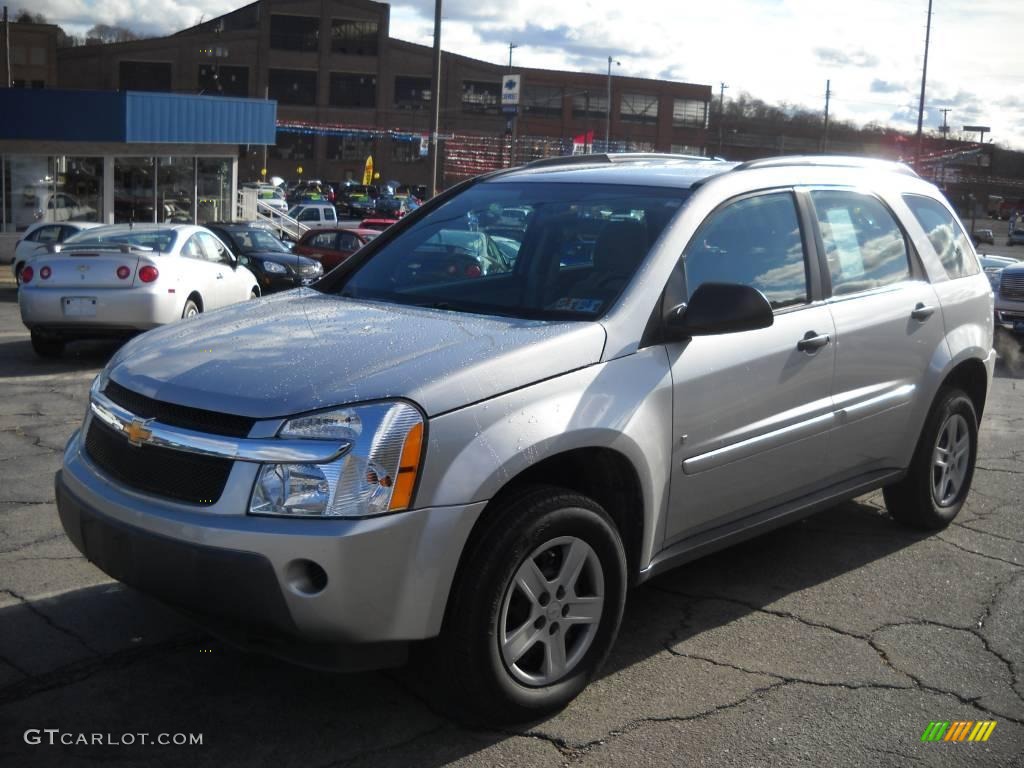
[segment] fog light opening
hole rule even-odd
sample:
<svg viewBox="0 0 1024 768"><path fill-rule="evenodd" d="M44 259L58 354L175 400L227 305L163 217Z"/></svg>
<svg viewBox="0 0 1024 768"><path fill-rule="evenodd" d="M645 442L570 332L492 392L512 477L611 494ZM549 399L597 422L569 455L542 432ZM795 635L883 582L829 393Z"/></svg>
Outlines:
<svg viewBox="0 0 1024 768"><path fill-rule="evenodd" d="M304 596L313 596L323 591L327 584L328 578L324 569L313 561L302 559L292 560L286 567L285 576L289 587L295 592Z"/></svg>

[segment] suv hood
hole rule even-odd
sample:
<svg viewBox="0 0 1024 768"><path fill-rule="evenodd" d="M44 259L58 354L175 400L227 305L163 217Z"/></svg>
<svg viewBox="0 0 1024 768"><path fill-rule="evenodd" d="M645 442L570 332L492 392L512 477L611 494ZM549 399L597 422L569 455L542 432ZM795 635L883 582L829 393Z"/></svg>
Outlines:
<svg viewBox="0 0 1024 768"><path fill-rule="evenodd" d="M332 406L389 397L406 397L420 405L429 417L600 361L606 334L598 322L523 320L353 300L302 289L238 305L152 330L126 344L111 361L106 372L120 385L160 401L257 418L281 417Z"/></svg>

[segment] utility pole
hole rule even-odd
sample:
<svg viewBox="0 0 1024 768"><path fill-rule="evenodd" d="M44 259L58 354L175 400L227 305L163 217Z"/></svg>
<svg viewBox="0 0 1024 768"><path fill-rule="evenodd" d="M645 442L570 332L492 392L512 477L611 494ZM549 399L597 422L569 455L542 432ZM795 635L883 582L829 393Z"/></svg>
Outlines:
<svg viewBox="0 0 1024 768"><path fill-rule="evenodd" d="M610 120L612 99L611 98L611 70L613 62L619 67L622 63L616 60L609 54L608 61L606 100L606 115L605 138L605 145L604 149L605 153L609 153L610 129Z"/></svg>
<svg viewBox="0 0 1024 768"><path fill-rule="evenodd" d="M519 47L516 43L510 42L508 46L509 48L509 61L508 66L510 71L512 68L512 58L513 50Z"/></svg>
<svg viewBox="0 0 1024 768"><path fill-rule="evenodd" d="M923 121L927 74L928 57L930 41L930 32L932 13L932 0L928 1L928 11L925 46L923 65L917 128L917 139L916 154L915 158L919 163L922 152L923 146Z"/></svg>
<svg viewBox="0 0 1024 768"><path fill-rule="evenodd" d="M6 71L5 80L5 84L7 88L12 88L12 83L11 60L10 37L10 21L8 15L8 8L4 5L3 10L4 42Z"/></svg>
<svg viewBox="0 0 1024 768"><path fill-rule="evenodd" d="M717 156L721 156L723 151L724 131L724 92L729 86L722 81L720 84L720 105L718 125L718 147Z"/></svg>
<svg viewBox="0 0 1024 768"><path fill-rule="evenodd" d="M938 110L943 113L943 123L939 131L943 134L944 141L948 139L948 135L949 129L947 118L949 112L952 111L951 108L945 108Z"/></svg>
<svg viewBox="0 0 1024 768"><path fill-rule="evenodd" d="M828 148L829 113L831 92L830 87L830 80L826 80L826 84L823 139L822 144L822 152L827 154Z"/></svg>
<svg viewBox="0 0 1024 768"><path fill-rule="evenodd" d="M438 193L438 173L440 146L438 140L440 112L441 84L441 30L442 0L435 0L434 30L433 45L433 73L432 86L433 108L431 143L432 165L432 173L430 186L432 197Z"/></svg>
<svg viewBox="0 0 1024 768"><path fill-rule="evenodd" d="M515 167L515 159L518 128L517 122L518 114L514 112L509 119L511 138L509 150L509 167ZM512 67L512 56L513 50L519 46L510 41L509 46L509 72L511 75ZM520 105L516 105L516 111Z"/></svg>

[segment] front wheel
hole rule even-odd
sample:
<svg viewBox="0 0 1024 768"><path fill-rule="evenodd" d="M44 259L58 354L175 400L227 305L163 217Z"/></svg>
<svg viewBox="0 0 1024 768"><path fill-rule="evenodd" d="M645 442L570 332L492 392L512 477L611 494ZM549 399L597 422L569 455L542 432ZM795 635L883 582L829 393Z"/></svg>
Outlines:
<svg viewBox="0 0 1024 768"><path fill-rule="evenodd" d="M973 402L963 391L955 388L942 388L939 393L926 421L906 477L899 482L883 489L886 506L895 519L908 526L924 530L939 530L949 525L959 512L970 490L977 455L978 435L978 421Z"/></svg>
<svg viewBox="0 0 1024 768"><path fill-rule="evenodd" d="M182 318L185 319L193 318L202 312L194 299L188 299L183 309Z"/></svg>
<svg viewBox="0 0 1024 768"><path fill-rule="evenodd" d="M622 616L627 581L626 560L620 535L606 512L592 499L560 489L540 486L499 503L468 550L451 597L442 634L434 643L432 663L434 673L440 675L442 706L463 721L491 725L533 719L563 707L584 689L603 663L615 639Z"/></svg>

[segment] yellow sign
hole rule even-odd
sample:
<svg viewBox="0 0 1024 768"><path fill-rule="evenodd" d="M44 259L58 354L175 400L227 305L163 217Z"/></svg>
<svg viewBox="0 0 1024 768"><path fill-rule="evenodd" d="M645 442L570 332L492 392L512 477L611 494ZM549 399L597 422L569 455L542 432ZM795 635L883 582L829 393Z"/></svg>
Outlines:
<svg viewBox="0 0 1024 768"><path fill-rule="evenodd" d="M303 172L303 168L302 166L298 166L296 169L297 174L301 175Z"/></svg>
<svg viewBox="0 0 1024 768"><path fill-rule="evenodd" d="M267 170L266 168L262 168L260 174L261 172L261 176L265 177L267 174Z"/></svg>
<svg viewBox="0 0 1024 768"><path fill-rule="evenodd" d="M370 184L374 177L374 167L372 155L371 155L366 158L364 169L363 179L362 183L366 185Z"/></svg>

